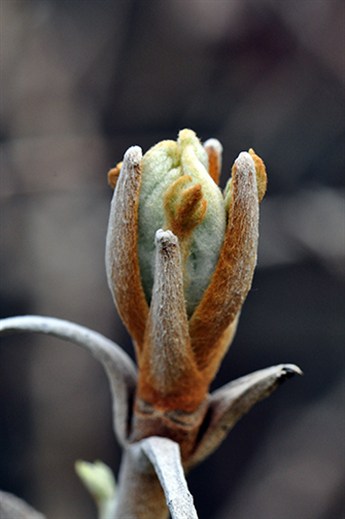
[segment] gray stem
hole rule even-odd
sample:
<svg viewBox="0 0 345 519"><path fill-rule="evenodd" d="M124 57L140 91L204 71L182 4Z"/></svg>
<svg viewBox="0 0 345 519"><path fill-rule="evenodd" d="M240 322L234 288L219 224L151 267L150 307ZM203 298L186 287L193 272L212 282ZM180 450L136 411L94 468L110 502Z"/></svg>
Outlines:
<svg viewBox="0 0 345 519"><path fill-rule="evenodd" d="M46 519L45 516L35 510L25 502L12 494L6 492L0 491L0 519Z"/></svg>
<svg viewBox="0 0 345 519"><path fill-rule="evenodd" d="M100 334L85 327L64 320L48 317L28 315L4 319L0 320L0 334L11 332L32 332L41 333L54 336L74 343L89 351L103 366L107 374L110 383L113 399L114 411L114 426L118 439L123 446L125 444L128 436L128 427L130 410L129 403L134 394L136 385L136 369L134 364L128 355L115 343Z"/></svg>
<svg viewBox="0 0 345 519"><path fill-rule="evenodd" d="M167 519L169 510L172 519L198 519L191 494L188 489L181 461L179 445L175 442L167 438L153 436L132 444L127 448L122 462L119 479L119 492L117 496L117 505L114 519Z"/></svg>
<svg viewBox="0 0 345 519"><path fill-rule="evenodd" d="M196 450L189 460L186 466L189 469L210 455L220 444L230 431L243 415L247 413L256 403L270 395L285 380L297 374L302 376L302 372L299 367L293 364L282 364L260 370L235 380L217 390L211 394L209 406L209 425L198 445Z"/></svg>
<svg viewBox="0 0 345 519"><path fill-rule="evenodd" d="M168 519L168 511L163 490L155 472L150 462L141 450L140 441L126 448L123 455L119 477L119 483L117 497L117 504L114 519Z"/></svg>
<svg viewBox="0 0 345 519"><path fill-rule="evenodd" d="M198 519L197 513L195 509L192 496L188 489L181 461L180 450L179 445L170 439L156 436L144 439L140 442L143 450L153 465L162 486L172 519Z"/></svg>

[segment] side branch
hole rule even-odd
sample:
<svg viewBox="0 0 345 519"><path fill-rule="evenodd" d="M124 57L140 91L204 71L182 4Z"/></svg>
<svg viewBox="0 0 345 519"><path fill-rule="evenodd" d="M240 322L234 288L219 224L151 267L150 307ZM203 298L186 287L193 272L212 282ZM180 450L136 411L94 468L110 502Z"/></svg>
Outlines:
<svg viewBox="0 0 345 519"><path fill-rule="evenodd" d="M258 402L267 397L286 380L297 374L302 376L302 372L299 367L293 364L282 364L257 371L233 381L217 390L211 394L209 409L209 419L208 426L196 450L193 455L188 461L188 469L199 463L212 453L220 444L237 422Z"/></svg>
<svg viewBox="0 0 345 519"><path fill-rule="evenodd" d="M137 378L135 365L127 354L115 343L98 333L87 328L68 321L49 317L28 315L9 318L0 320L0 334L20 332L27 332L40 333L57 337L76 344L88 351L103 365L108 377L113 397L113 404L116 409L114 413L114 428L121 444L125 444L128 437L129 403L133 398Z"/></svg>
<svg viewBox="0 0 345 519"><path fill-rule="evenodd" d="M14 495L6 492L0 491L0 519L46 519L46 517L40 513L35 510L25 502Z"/></svg>

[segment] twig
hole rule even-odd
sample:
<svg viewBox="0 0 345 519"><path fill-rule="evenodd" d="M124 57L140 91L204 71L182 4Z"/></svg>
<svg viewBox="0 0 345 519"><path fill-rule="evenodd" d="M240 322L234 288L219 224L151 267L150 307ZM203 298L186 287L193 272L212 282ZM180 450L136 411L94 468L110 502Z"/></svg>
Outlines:
<svg viewBox="0 0 345 519"><path fill-rule="evenodd" d="M117 434L119 440L124 446L128 436L129 403L132 399L135 391L136 383L136 369L134 364L128 355L115 343L98 333L87 328L68 321L54 318L41 316L27 315L0 320L0 334L8 332L34 332L54 336L69 341L78 345L89 351L103 366L107 374L110 384L113 396L114 414L114 428Z"/></svg>

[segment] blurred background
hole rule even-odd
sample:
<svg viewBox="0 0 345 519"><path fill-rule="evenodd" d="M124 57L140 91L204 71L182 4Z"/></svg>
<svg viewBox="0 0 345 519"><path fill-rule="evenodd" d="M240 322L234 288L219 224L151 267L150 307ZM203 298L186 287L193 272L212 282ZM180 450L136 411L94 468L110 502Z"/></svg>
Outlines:
<svg viewBox="0 0 345 519"><path fill-rule="evenodd" d="M103 257L109 205L112 194L106 183L106 174L130 145L139 144L145 151L162 138L175 138L180 128L193 128L202 140L216 136L224 145L222 186L238 153L252 147L265 159L269 176L269 189L261 208L259 262L252 289L242 313L238 334L215 381L214 387L257 369L284 362L294 362L304 370L304 378L293 379L244 417L217 452L191 474L188 481L201 519L327 519L340 518L344 508L342 493L345 481L344 436L345 243L344 154L345 12L342 0L1 0L1 316L31 313L56 316L82 323L112 338L133 356L132 345L116 314L105 278ZM0 352L1 437L1 488L21 496L51 519L96 518L94 505L74 473L75 459L103 460L117 472L121 454L112 431L110 397L104 371L92 358L76 347L48 337L22 335L2 338Z"/></svg>

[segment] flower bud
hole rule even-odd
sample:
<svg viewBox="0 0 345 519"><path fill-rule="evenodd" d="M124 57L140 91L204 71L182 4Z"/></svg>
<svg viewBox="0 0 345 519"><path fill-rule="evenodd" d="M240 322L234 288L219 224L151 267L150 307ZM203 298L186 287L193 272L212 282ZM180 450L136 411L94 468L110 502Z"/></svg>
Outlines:
<svg viewBox="0 0 345 519"><path fill-rule="evenodd" d="M120 315L133 339L138 357L139 371L137 400L139 413L148 406L156 406L157 410L194 412L202 402L236 331L239 316L252 282L257 256L259 211L259 204L265 193L267 180L264 164L252 149L239 155L233 166L231 178L226 186L224 196L216 183L220 176L222 145L215 139L210 139L202 145L193 131L186 129L180 132L177 141L168 140L160 142L142 156L140 148L134 146L127 151L122 162L109 172L109 184L116 186L111 207L107 237L106 258L108 282Z"/></svg>
<svg viewBox="0 0 345 519"><path fill-rule="evenodd" d="M207 287L218 260L220 248L223 243L226 223L226 214L222 193L208 172L208 155L193 131L185 129L180 132L177 142L169 140L161 142L153 147L142 157L142 179L139 202L138 229L138 247L140 268L144 290L148 303L151 299L155 256L155 232L161 228L171 230L179 239L182 255L184 275L184 289L188 316L192 314Z"/></svg>

